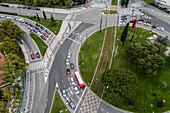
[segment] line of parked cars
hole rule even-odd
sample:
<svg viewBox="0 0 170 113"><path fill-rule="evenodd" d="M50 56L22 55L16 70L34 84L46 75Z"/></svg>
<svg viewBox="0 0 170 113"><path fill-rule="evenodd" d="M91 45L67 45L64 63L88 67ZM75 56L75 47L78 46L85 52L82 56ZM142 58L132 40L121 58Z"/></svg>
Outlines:
<svg viewBox="0 0 170 113"><path fill-rule="evenodd" d="M17 5L12 5L4 4L0 4L0 6L6 7L15 8L26 9L37 10L41 10L41 9L37 7L35 7L27 6L29 7Z"/></svg>

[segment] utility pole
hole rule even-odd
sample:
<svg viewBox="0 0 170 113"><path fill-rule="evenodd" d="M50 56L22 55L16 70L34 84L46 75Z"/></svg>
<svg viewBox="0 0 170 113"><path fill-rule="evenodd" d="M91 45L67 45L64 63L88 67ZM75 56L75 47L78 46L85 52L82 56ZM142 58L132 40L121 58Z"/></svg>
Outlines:
<svg viewBox="0 0 170 113"><path fill-rule="evenodd" d="M101 11L101 15L100 26L100 31L101 33L102 21L102 9Z"/></svg>

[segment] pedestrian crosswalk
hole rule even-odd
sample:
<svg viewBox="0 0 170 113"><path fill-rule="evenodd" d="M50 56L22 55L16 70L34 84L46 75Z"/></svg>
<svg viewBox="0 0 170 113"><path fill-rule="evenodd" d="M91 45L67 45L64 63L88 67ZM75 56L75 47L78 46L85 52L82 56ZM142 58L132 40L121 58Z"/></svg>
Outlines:
<svg viewBox="0 0 170 113"><path fill-rule="evenodd" d="M30 30L26 27L19 24L18 25L22 31L27 32L25 33L30 33Z"/></svg>
<svg viewBox="0 0 170 113"><path fill-rule="evenodd" d="M44 69L45 65L44 61L36 61L38 62L34 62L30 63L30 69L31 71L35 71L40 69Z"/></svg>

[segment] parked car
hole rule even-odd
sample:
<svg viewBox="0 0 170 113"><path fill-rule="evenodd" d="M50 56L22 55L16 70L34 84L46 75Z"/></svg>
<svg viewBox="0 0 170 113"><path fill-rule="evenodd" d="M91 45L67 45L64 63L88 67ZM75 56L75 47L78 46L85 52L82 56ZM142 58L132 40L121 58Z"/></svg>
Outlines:
<svg viewBox="0 0 170 113"><path fill-rule="evenodd" d="M68 59L72 58L71 57L71 53L68 53L67 58Z"/></svg>
<svg viewBox="0 0 170 113"><path fill-rule="evenodd" d="M156 28L155 24L154 26L153 24L152 28Z"/></svg>
<svg viewBox="0 0 170 113"><path fill-rule="evenodd" d="M66 59L66 65L69 65L70 64L70 60L68 59Z"/></svg>
<svg viewBox="0 0 170 113"><path fill-rule="evenodd" d="M40 28L39 31L42 35L43 33L43 32Z"/></svg>
<svg viewBox="0 0 170 113"><path fill-rule="evenodd" d="M46 41L46 39L43 35L39 36L45 41Z"/></svg>
<svg viewBox="0 0 170 113"><path fill-rule="evenodd" d="M33 28L30 26L28 26L28 29L32 30Z"/></svg>
<svg viewBox="0 0 170 113"><path fill-rule="evenodd" d="M35 10L40 10L40 8L35 8Z"/></svg>
<svg viewBox="0 0 170 113"><path fill-rule="evenodd" d="M26 9L26 6L22 6L22 9Z"/></svg>
<svg viewBox="0 0 170 113"><path fill-rule="evenodd" d="M71 73L70 69L68 67L66 70L66 74L68 77Z"/></svg>
<svg viewBox="0 0 170 113"><path fill-rule="evenodd" d="M37 34L40 38L41 34L40 31L39 33L38 31Z"/></svg>
<svg viewBox="0 0 170 113"><path fill-rule="evenodd" d="M75 104L71 101L73 100L67 98L67 101L70 107L73 109L75 108Z"/></svg>
<svg viewBox="0 0 170 113"><path fill-rule="evenodd" d="M30 23L26 21L25 20L25 24L29 25Z"/></svg>
<svg viewBox="0 0 170 113"><path fill-rule="evenodd" d="M72 85L75 85L75 82L73 77L71 77L70 80Z"/></svg>
<svg viewBox="0 0 170 113"><path fill-rule="evenodd" d="M36 33L39 32L35 29L32 30Z"/></svg>
<svg viewBox="0 0 170 113"><path fill-rule="evenodd" d="M32 53L30 54L32 59L36 58L34 57L36 56Z"/></svg>
<svg viewBox="0 0 170 113"><path fill-rule="evenodd" d="M143 22L142 21L138 21L137 24L142 24Z"/></svg>
<svg viewBox="0 0 170 113"><path fill-rule="evenodd" d="M42 26L40 26L42 30L46 29Z"/></svg>
<svg viewBox="0 0 170 113"><path fill-rule="evenodd" d="M47 33L43 33L44 36L47 37L48 37L48 34Z"/></svg>
<svg viewBox="0 0 170 113"><path fill-rule="evenodd" d="M3 18L3 16L0 16L0 18Z"/></svg>
<svg viewBox="0 0 170 113"><path fill-rule="evenodd" d="M40 24L36 23L36 26L40 27Z"/></svg>
<svg viewBox="0 0 170 113"><path fill-rule="evenodd" d="M35 29L39 30L38 26L37 28L36 26Z"/></svg>
<svg viewBox="0 0 170 113"><path fill-rule="evenodd" d="M39 59L40 57L40 55L38 51L36 52L35 53L37 58Z"/></svg>
<svg viewBox="0 0 170 113"><path fill-rule="evenodd" d="M150 26L150 24L148 23L144 23L145 26Z"/></svg>
<svg viewBox="0 0 170 113"><path fill-rule="evenodd" d="M125 22L121 22L120 25L125 25Z"/></svg>
<svg viewBox="0 0 170 113"><path fill-rule="evenodd" d="M132 17L136 17L136 15L134 14L129 15Z"/></svg>
<svg viewBox="0 0 170 113"><path fill-rule="evenodd" d="M48 32L47 28L45 31L47 34L51 34L49 30Z"/></svg>
<svg viewBox="0 0 170 113"><path fill-rule="evenodd" d="M31 9L31 7L27 7L27 9Z"/></svg>
<svg viewBox="0 0 170 113"><path fill-rule="evenodd" d="M151 24L151 21L147 21L145 22Z"/></svg>
<svg viewBox="0 0 170 113"><path fill-rule="evenodd" d="M74 70L74 64L72 62L70 65L71 70Z"/></svg>
<svg viewBox="0 0 170 113"><path fill-rule="evenodd" d="M138 21L140 21L144 22L144 19L138 19Z"/></svg>
<svg viewBox="0 0 170 113"><path fill-rule="evenodd" d="M62 96L65 97L66 97L66 90L64 88L62 91Z"/></svg>
<svg viewBox="0 0 170 113"><path fill-rule="evenodd" d="M15 21L19 21L19 19L18 18L14 18Z"/></svg>
<svg viewBox="0 0 170 113"><path fill-rule="evenodd" d="M162 27L156 27L158 30L163 31L164 31L164 28Z"/></svg>
<svg viewBox="0 0 170 113"><path fill-rule="evenodd" d="M77 86L76 87L75 85L74 90L77 95L80 94L80 93Z"/></svg>
<svg viewBox="0 0 170 113"><path fill-rule="evenodd" d="M131 14L127 13L124 13L125 16L129 16Z"/></svg>

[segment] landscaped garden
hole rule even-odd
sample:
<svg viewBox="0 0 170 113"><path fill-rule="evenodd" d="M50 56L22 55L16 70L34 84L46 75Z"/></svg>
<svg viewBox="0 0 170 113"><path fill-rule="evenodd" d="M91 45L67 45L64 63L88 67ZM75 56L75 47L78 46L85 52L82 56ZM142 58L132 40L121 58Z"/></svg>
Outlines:
<svg viewBox="0 0 170 113"><path fill-rule="evenodd" d="M154 46L150 46L147 41L146 41L148 37L152 36L156 33L150 33L150 31L141 28L137 28L133 31L130 30L130 26L124 46L122 46L121 37L120 39L124 27L120 27L117 32L117 36L116 47L118 44L117 54L115 58L113 58L112 66L111 69L116 70L122 70L117 72L117 74L122 75L129 73L133 73L134 76L136 77L132 80L138 79L134 83L134 80L133 83L137 84L135 90L131 89L128 91L134 91L134 94L126 96L126 95L119 91L113 93L114 97L116 97L112 99L120 102L116 103L114 103L110 102L112 104L122 109L134 112L142 112L146 113L155 112L164 112L169 110L170 102L167 100L170 100L169 90L170 78L170 58L166 57L161 51L165 51L164 50L160 44L156 44L156 48L154 44ZM81 74L86 82L87 83L91 82L98 60L89 60L87 63L87 59L93 55L94 57L94 55L99 56L95 59L98 59L101 51L96 51L96 49L92 50L94 48L91 48L87 51L91 51L90 55L86 54L89 53L84 49L88 47L84 43L85 47L81 48L81 54L85 55L84 56L80 61L85 63L83 65L86 65L85 70L80 62L79 60ZM141 58L138 62L136 59L130 61L130 57L132 59L135 54L132 55L132 57L127 54L127 51L129 47L133 46L134 45L138 45L142 44L140 47L150 50L154 53L154 56L151 56L146 59L150 59L150 61L147 61L148 64L151 60L154 61L153 57L155 57L155 59L153 70L160 69L157 71L153 71L152 72L149 66L147 70L143 65L143 67L138 65L138 63L140 64L145 60L141 60ZM109 94L114 91L116 91L116 90L112 89L110 89L114 87L109 87L103 92L106 92L103 97L103 99L109 102L108 98ZM166 61L165 65L161 64L156 65L156 61L161 60L158 62L164 62L163 57ZM96 41L91 41L90 45L94 45ZM134 37L132 43L131 40L132 36L134 33ZM89 40L94 40L89 37L88 41ZM157 68L159 67L160 65L162 69ZM159 50L157 47L160 47ZM91 65L91 64L95 64L96 65ZM129 74L129 76L132 75L132 74ZM149 52L148 50L146 53ZM144 46L147 45L146 47ZM94 66L93 68L91 67Z"/></svg>

